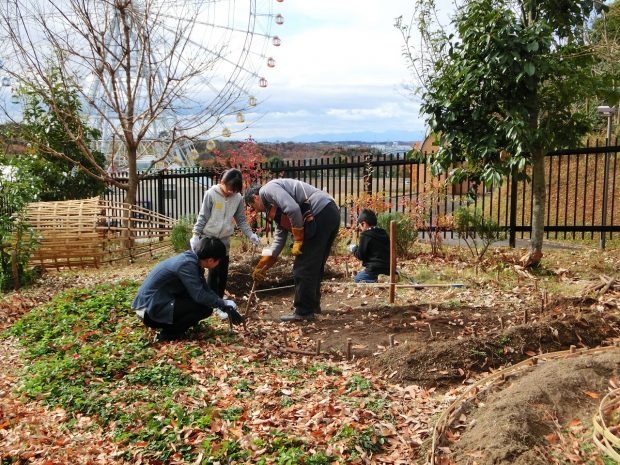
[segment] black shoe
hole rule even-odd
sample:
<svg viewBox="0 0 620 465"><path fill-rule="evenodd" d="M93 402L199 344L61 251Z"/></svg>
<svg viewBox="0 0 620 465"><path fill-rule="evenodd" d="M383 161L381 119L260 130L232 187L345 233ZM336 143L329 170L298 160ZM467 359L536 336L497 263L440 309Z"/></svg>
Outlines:
<svg viewBox="0 0 620 465"><path fill-rule="evenodd" d="M173 333L162 331L161 331L156 335L155 340L155 342L167 342L181 340L185 338L186 337L185 333Z"/></svg>
<svg viewBox="0 0 620 465"><path fill-rule="evenodd" d="M314 313L311 313L302 315L294 312L290 314L281 316L280 321L284 322L307 321L311 321L315 319Z"/></svg>

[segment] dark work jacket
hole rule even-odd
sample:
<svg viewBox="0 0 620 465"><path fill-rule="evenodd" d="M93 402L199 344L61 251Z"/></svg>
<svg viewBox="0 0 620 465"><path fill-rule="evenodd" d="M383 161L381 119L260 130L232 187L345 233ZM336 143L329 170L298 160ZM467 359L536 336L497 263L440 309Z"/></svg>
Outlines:
<svg viewBox="0 0 620 465"><path fill-rule="evenodd" d="M208 287L198 258L194 252L187 251L158 263L148 275L140 287L132 305L133 309L144 309L146 314L155 322L169 324L173 323L175 300L179 297L190 298L195 302L209 308L217 307L222 308L226 303Z"/></svg>
<svg viewBox="0 0 620 465"><path fill-rule="evenodd" d="M354 256L362 261L364 267L369 271L379 274L389 274L390 246L390 239L385 230L378 227L372 227L361 233L359 245L354 251Z"/></svg>

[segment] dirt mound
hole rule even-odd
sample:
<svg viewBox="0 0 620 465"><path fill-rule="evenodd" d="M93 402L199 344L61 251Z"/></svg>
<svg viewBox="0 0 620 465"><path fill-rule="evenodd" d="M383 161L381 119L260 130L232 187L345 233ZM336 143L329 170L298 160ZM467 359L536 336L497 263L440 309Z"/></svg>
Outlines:
<svg viewBox="0 0 620 465"><path fill-rule="evenodd" d="M551 463L542 451L546 443L546 436L571 421L584 420L588 422L598 405L610 378L619 374L620 366L620 349L610 352L545 362L512 379L477 400L477 405L470 404L470 409L465 411L461 417L463 421L449 436L455 443L443 445L449 446L451 462L460 465L471 464L472 460L479 465L541 465Z"/></svg>

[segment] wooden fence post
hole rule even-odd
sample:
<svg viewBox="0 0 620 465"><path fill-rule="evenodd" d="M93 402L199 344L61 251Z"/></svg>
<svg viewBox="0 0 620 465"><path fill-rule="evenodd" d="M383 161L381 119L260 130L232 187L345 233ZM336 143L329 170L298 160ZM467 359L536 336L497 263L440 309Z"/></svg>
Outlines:
<svg viewBox="0 0 620 465"><path fill-rule="evenodd" d="M389 300L390 304L394 303L395 298L396 278L396 241L397 237L396 232L396 221L392 220L390 223L390 277Z"/></svg>

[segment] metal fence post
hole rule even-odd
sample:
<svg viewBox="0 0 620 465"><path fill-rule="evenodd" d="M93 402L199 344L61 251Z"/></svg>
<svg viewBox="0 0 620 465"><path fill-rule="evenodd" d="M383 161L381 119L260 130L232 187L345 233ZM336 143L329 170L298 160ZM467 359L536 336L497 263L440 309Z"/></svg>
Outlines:
<svg viewBox="0 0 620 465"><path fill-rule="evenodd" d="M163 214L161 215L166 215L166 211L164 203L165 202L164 189L164 184L163 171L158 171L157 176L157 196L158 202L157 209L158 213Z"/></svg>
<svg viewBox="0 0 620 465"><path fill-rule="evenodd" d="M511 179L510 208L509 241L509 245L512 249L516 247L516 227L517 205L517 171L516 166L513 166L511 170Z"/></svg>
<svg viewBox="0 0 620 465"><path fill-rule="evenodd" d="M601 220L602 226L600 238L600 249L605 249L606 243L606 227L608 199L609 171L609 166L610 152L609 148L611 141L612 117L614 113L614 109L612 107L607 114L607 130L606 145L607 149L605 153L604 164L603 192L602 205L602 216Z"/></svg>

